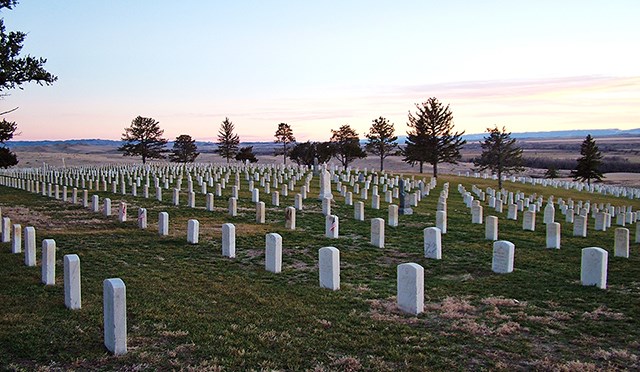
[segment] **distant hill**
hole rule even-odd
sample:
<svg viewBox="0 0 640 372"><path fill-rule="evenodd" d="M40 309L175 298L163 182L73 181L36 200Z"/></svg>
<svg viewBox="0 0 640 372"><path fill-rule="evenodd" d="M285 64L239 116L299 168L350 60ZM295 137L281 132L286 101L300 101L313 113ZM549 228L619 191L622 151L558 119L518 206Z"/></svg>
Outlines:
<svg viewBox="0 0 640 372"><path fill-rule="evenodd" d="M549 131L531 132L516 132L512 133L512 137L518 139L549 139L572 138L582 138L589 134L596 138L601 137L634 136L640 136L640 128L626 130L612 129L576 130ZM55 146L99 146L118 147L122 145L122 141L116 140L90 139L72 139L70 140L19 141L11 141L6 144L10 147L23 147L28 146L32 147ZM261 150L266 146L273 147L273 141L266 141L264 142L242 142L240 146L255 146L256 150ZM198 147L205 151L212 150L217 146L214 142L206 141L196 141ZM486 133L478 133L476 134L467 134L462 137L468 141L481 141L486 135ZM406 141L406 136L398 136L398 142L402 144ZM168 147L172 147L173 142L169 142ZM364 143L367 140L360 140Z"/></svg>

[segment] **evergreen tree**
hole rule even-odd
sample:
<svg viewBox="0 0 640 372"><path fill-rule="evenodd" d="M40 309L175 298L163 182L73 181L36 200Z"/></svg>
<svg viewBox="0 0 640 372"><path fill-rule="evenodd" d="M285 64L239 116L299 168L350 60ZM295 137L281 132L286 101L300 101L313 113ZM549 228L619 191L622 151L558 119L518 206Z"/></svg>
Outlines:
<svg viewBox="0 0 640 372"><path fill-rule="evenodd" d="M37 58L29 55L25 56L20 56L26 36L26 33L18 31L7 32L4 23L4 19L0 19L0 99L9 94L5 92L17 88L22 89L22 85L29 82L35 82L41 85L52 85L58 78L45 70L44 65L47 59L41 58ZM0 167L7 168L16 165L18 161L16 154L9 149L6 145L6 141L12 139L17 128L16 123L3 119L0 123L0 163ZM7 9L11 10L14 6L18 4L18 0L2 0L0 3L0 10ZM18 107L8 110L0 110L0 116L16 110Z"/></svg>
<svg viewBox="0 0 640 372"><path fill-rule="evenodd" d="M421 104L416 104L417 111L415 115L410 112L408 125L410 129L407 133L406 145L402 152L404 156L404 161L412 165L418 164L422 174L424 162L433 165L433 176L437 177L439 163L446 162L456 164L461 157L460 152L466 141L461 138L465 131L452 133L453 127L453 117L448 105L444 106L433 96Z"/></svg>
<svg viewBox="0 0 640 372"><path fill-rule="evenodd" d="M396 150L398 146L397 142L397 136L393 135L395 131L394 124L389 122L386 118L380 117L377 119L373 120L368 134L366 134L368 141L364 148L371 153L380 157L380 171L384 171L384 159L389 156L396 154Z"/></svg>
<svg viewBox="0 0 640 372"><path fill-rule="evenodd" d="M168 141L162 137L164 130L160 129L159 124L155 119L138 116L132 122L130 127L126 128L121 138L123 142L127 142L117 149L123 152L123 156L141 156L144 165L147 159L164 159L165 146Z"/></svg>
<svg viewBox="0 0 640 372"><path fill-rule="evenodd" d="M570 173L574 180L587 181L588 185L591 185L591 180L601 181L604 177L603 173L599 169L602 162L602 154L599 150L594 139L589 135L587 135L586 139L582 142L580 151L581 157L577 159L577 168Z"/></svg>
<svg viewBox="0 0 640 372"><path fill-rule="evenodd" d="M218 134L218 148L214 151L218 153L229 162L238 153L240 140L238 135L233 133L234 129L234 124L227 118L221 123L221 125Z"/></svg>
<svg viewBox="0 0 640 372"><path fill-rule="evenodd" d="M250 163L254 163L258 161L253 152L253 146L246 146L248 147L243 147L239 149L238 153L235 155L235 159L239 161L243 162L247 159Z"/></svg>
<svg viewBox="0 0 640 372"><path fill-rule="evenodd" d="M289 158L299 165L313 166L315 159L318 159L319 164L325 163L329 161L333 155L333 146L328 142L312 142L308 141L304 143L298 143L289 151Z"/></svg>
<svg viewBox="0 0 640 372"><path fill-rule="evenodd" d="M181 135L176 138L174 143L172 152L169 156L170 162L181 162L183 163L194 162L197 157L199 156L199 152L197 152L197 146L195 140L194 141L190 135Z"/></svg>
<svg viewBox="0 0 640 372"><path fill-rule="evenodd" d="M517 144L516 139L511 138L511 133L506 131L504 127L500 130L496 126L493 128L487 128L488 135L481 144L483 150L479 159L474 160L475 166L479 167L480 171L488 169L498 177L498 188L502 189L502 176L522 172L524 169L522 165L522 150Z"/></svg>
<svg viewBox="0 0 640 372"><path fill-rule="evenodd" d="M366 154L360 146L358 133L347 124L345 124L337 130L331 130L332 134L330 141L333 148L333 156L346 168L353 160L360 158L365 158Z"/></svg>
<svg viewBox="0 0 640 372"><path fill-rule="evenodd" d="M8 168L17 164L18 162L17 155L13 152L6 146L6 142L12 139L17 128L17 124L14 122L10 122L3 119L0 123L0 145L3 147L0 147L0 168Z"/></svg>
<svg viewBox="0 0 640 372"><path fill-rule="evenodd" d="M276 132L275 135L276 138L275 143L282 143L283 147L282 152L276 152L276 156L282 154L283 156L285 166L286 164L286 160L288 156L288 145L296 141L294 135L293 137L293 132L291 128L288 124L284 123L280 123Z"/></svg>
<svg viewBox="0 0 640 372"><path fill-rule="evenodd" d="M545 172L544 177L550 179L554 179L559 177L559 174L557 169L553 166L550 166Z"/></svg>

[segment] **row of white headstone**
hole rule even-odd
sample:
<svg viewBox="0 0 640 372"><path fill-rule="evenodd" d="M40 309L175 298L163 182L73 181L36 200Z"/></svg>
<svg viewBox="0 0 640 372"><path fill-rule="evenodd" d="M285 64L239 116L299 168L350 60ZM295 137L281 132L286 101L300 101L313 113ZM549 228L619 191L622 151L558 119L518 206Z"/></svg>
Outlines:
<svg viewBox="0 0 640 372"><path fill-rule="evenodd" d="M104 343L107 349L118 356L127 352L126 301L126 294L124 282L118 278L104 280L103 288ZM81 282L80 259L77 254L68 254L63 257L63 274L64 302L66 307L71 310L78 310L82 308L81 291ZM52 239L44 239L42 243L41 272L42 283L47 286L52 286L56 284L56 242ZM35 241L36 242L35 228L29 225L25 228L24 251L24 261L26 266L33 267L37 266ZM18 254L22 252L22 244L20 224L13 224L13 236L11 248L11 253ZM8 242L11 235L5 226L10 223L10 217L2 217L2 242Z"/></svg>

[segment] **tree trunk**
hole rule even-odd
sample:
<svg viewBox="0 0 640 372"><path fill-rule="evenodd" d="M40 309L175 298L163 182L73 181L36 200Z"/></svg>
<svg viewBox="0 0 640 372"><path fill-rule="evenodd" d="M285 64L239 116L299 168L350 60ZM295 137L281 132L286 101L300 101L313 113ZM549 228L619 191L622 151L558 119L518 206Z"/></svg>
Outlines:
<svg viewBox="0 0 640 372"><path fill-rule="evenodd" d="M146 157L143 153L142 158L143 164L146 164Z"/></svg>
<svg viewBox="0 0 640 372"><path fill-rule="evenodd" d="M380 171L382 172L384 169L384 158L381 154L380 161Z"/></svg>
<svg viewBox="0 0 640 372"><path fill-rule="evenodd" d="M502 176L501 178L502 173L500 169L499 168L497 173L498 179L498 189L501 190L502 188Z"/></svg>
<svg viewBox="0 0 640 372"><path fill-rule="evenodd" d="M423 173L423 162L419 162L420 167L419 165L420 174L421 173Z"/></svg>
<svg viewBox="0 0 640 372"><path fill-rule="evenodd" d="M438 169L437 167L438 163L437 162L432 164L433 166L433 174L434 178L437 178L437 173Z"/></svg>

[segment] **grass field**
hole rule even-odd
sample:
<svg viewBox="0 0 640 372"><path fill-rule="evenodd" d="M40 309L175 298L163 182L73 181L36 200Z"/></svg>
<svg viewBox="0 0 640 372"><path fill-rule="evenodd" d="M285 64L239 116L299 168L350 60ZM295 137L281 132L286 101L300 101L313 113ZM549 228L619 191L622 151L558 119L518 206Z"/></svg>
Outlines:
<svg viewBox="0 0 640 372"><path fill-rule="evenodd" d="M484 240L484 225L471 225L471 216L456 188L459 182L471 191L471 185L496 187L495 181L444 176L410 216L401 216L399 228L386 227L386 248L380 249L369 245L370 217L387 218L387 203L381 202L381 210L371 210L369 201L365 202L365 222L354 221L352 208L334 190L335 202L331 210L340 217L340 239L324 239L324 221L315 178L303 211L297 211L297 231L284 230L284 208L293 205L293 193L281 198L279 208L271 207L270 196L260 196L267 206L267 224L255 225L255 211L243 177L238 217L228 217L226 209L229 187L216 202L216 212L204 211L204 195L197 194L196 209L169 205L171 193L164 191L165 202L101 192L89 193L113 199L114 212L121 199L129 204L129 222L123 223L76 205L0 186L1 213L24 226L36 226L37 241L54 238L57 244L57 285L44 287L40 282L40 267L25 267L22 254L10 254L10 243L0 243L0 368L10 370L141 370L145 369L226 370L266 369L289 370L413 370L524 369L577 370L640 368L640 267L638 244L632 244L630 259L613 257L613 229L595 233L591 217L587 239L571 236L572 228L556 208L556 221L562 223L562 249L546 249L542 213L537 214L537 232L523 231L521 217L513 222L485 207L484 215L499 215L499 236L516 244L515 272L503 276L491 272L492 242ZM128 354L115 358L103 346L102 313L102 280L119 276L127 284ZM417 317L401 314L395 306L397 264L415 262L425 267L425 312ZM422 229L435 225L436 198L445 182L451 183L448 204L448 233L443 236L443 259L438 261L423 258ZM609 250L608 290L580 286L581 248L596 246ZM82 310L71 311L64 307L62 258L66 254L80 255L82 278ZM318 248L335 245L341 256L341 289L334 292L319 288L317 264ZM640 201L506 182L505 189L579 200L640 207ZM283 272L277 275L264 270L264 238L271 231L283 236ZM229 259L221 256L221 224L232 221L237 227L237 258ZM187 219L200 220L200 245L186 243ZM157 214L162 211L170 212L170 236L161 238L157 233ZM135 219L138 206L148 208L149 230L138 230Z"/></svg>

